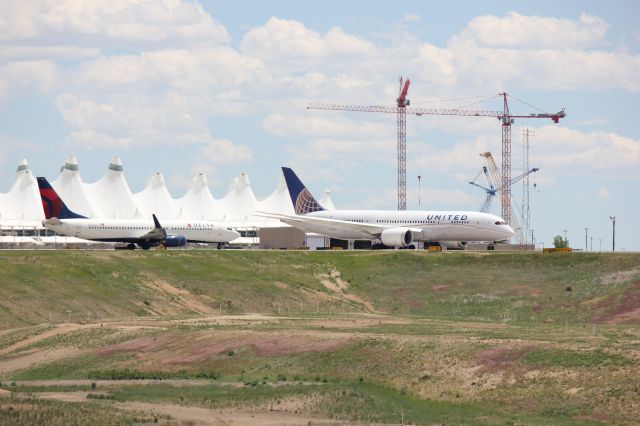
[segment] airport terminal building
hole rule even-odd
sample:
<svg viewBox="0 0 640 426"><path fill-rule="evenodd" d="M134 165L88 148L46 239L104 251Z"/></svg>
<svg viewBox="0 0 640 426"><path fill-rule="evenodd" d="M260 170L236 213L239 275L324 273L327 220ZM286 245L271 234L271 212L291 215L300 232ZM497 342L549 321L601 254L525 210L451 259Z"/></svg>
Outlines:
<svg viewBox="0 0 640 426"><path fill-rule="evenodd" d="M132 192L127 182L123 165L119 157L113 157L104 175L96 183L83 182L77 161L73 156L69 156L56 179L50 183L70 209L84 216L100 219L147 219L154 213L161 220L208 221L220 221L240 232L241 238L232 242L238 245L259 246L261 233L265 248L275 248L279 244L294 246L307 237L278 220L259 216L256 212L295 214L283 175L274 191L265 198L259 199L254 195L247 173L233 178L224 197L217 199L211 194L205 174L200 173L194 176L186 193L180 198L173 198L167 189L163 173L156 173L149 177L145 188L136 194ZM13 184L8 193L0 193L0 243L5 247L26 247L50 244L81 244L86 242L70 236L63 237L54 235L43 227L44 214L37 181L26 160L20 160ZM325 208L331 209L335 208L327 190L320 201Z"/></svg>

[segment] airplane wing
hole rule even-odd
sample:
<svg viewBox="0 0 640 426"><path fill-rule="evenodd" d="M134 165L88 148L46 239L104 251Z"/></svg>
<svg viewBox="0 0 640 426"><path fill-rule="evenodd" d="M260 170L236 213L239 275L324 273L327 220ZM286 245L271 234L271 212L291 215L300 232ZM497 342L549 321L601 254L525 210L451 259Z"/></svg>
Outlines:
<svg viewBox="0 0 640 426"><path fill-rule="evenodd" d="M385 229L395 228L399 226L394 226L353 222L326 218L312 217L304 215L292 215L276 213L262 212L256 212L256 216L268 217L277 219L294 227L298 224L301 228L306 224L324 227L328 229L339 229L347 231L357 232L368 235L372 238L379 238L381 234ZM415 233L422 233L422 229L411 227L402 227L408 229Z"/></svg>

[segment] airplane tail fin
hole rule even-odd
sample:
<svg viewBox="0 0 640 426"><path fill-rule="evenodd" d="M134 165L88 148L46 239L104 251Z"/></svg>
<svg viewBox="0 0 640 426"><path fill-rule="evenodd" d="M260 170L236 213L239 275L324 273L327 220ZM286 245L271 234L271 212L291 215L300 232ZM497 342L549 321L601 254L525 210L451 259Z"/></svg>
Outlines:
<svg viewBox="0 0 640 426"><path fill-rule="evenodd" d="M301 181L292 169L287 167L282 167L287 186L293 205L296 214L303 214L325 210L317 200L313 196Z"/></svg>
<svg viewBox="0 0 640 426"><path fill-rule="evenodd" d="M77 214L69 209L50 184L45 177L38 177L37 179L45 217L47 219L56 218L60 219L83 218L87 217Z"/></svg>

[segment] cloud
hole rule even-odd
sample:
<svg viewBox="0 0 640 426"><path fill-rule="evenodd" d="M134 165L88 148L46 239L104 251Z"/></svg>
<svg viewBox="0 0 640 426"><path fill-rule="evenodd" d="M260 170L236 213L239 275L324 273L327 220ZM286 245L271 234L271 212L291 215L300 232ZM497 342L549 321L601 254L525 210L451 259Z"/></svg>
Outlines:
<svg viewBox="0 0 640 426"><path fill-rule="evenodd" d="M396 159L395 140L390 138L389 140L373 139L367 141L341 138L317 138L302 144L290 145L285 148L291 157L291 163L315 178L322 177L328 181L333 182L342 180L345 176L335 173L335 170L349 170L353 172L360 169L372 167L376 163L382 163L385 168L394 169ZM326 168L325 164L332 164L331 170Z"/></svg>
<svg viewBox="0 0 640 426"><path fill-rule="evenodd" d="M238 162L244 162L251 161L253 156L250 147L246 145L239 145L227 139L221 139L209 142L208 142L198 150L199 158L213 164L220 164Z"/></svg>
<svg viewBox="0 0 640 426"><path fill-rule="evenodd" d="M299 65L306 64L310 61L317 62L321 60L333 57L348 57L354 59L364 57L376 50L373 44L359 37L347 33L336 26L323 35L309 29L302 22L271 17L265 25L254 28L245 34L242 43L242 52L272 64L288 65Z"/></svg>
<svg viewBox="0 0 640 426"><path fill-rule="evenodd" d="M410 23L421 22L422 20L421 16L419 14L415 13L406 13L404 16L402 21L406 23Z"/></svg>
<svg viewBox="0 0 640 426"><path fill-rule="evenodd" d="M46 45L49 40L68 40L84 36L104 41L109 39L122 41L163 42L173 43L177 40L197 41L218 44L228 43L230 38L225 28L211 17L197 2L169 0L94 0L90 1L74 0L22 0L18 2L1 2L0 7L0 16L4 17L0 22L0 40L36 40Z"/></svg>
<svg viewBox="0 0 640 426"><path fill-rule="evenodd" d="M181 109L181 99L170 94L156 97L142 97L122 95L116 97L107 102L101 102L86 96L81 96L70 93L63 93L55 98L56 106L71 129L69 141L73 146L85 149L104 147L113 147L126 148L136 145L140 146L162 144L194 144L206 142L211 139L206 123L202 120L193 118L188 109Z"/></svg>
<svg viewBox="0 0 640 426"><path fill-rule="evenodd" d="M396 40L391 47L347 33L341 29L335 28L323 34L313 31L300 22L276 18L271 18L266 24L248 31L243 38L241 51L245 55L259 59L270 69L277 82L302 80L301 74L319 77L305 84L323 91L325 100L328 93L339 93L341 102L361 103L365 99L371 99L373 89L384 84L384 96L380 102L387 103L397 94L397 85L386 83L398 71L394 64L403 63L403 71L412 77L415 88L423 86L425 92L446 89L497 92L509 87L537 90L603 90L615 88L635 92L640 91L640 56L621 51L605 51L608 24L599 17L584 14L575 20L523 15L513 12L503 16L484 16L476 18L444 45L440 46L413 38ZM304 94L317 96L320 90ZM299 87L304 85L299 81L292 86Z"/></svg>
<svg viewBox="0 0 640 426"><path fill-rule="evenodd" d="M160 51L144 52L133 55L122 55L104 56L85 63L79 69L81 82L88 86L106 89L128 89L171 88L183 91L197 91L213 88L219 90L244 84L251 85L265 77L264 68L259 61L239 54L232 49L225 47L206 49L168 49Z"/></svg>
<svg viewBox="0 0 640 426"><path fill-rule="evenodd" d="M395 133L392 123L359 122L342 117L335 113L331 115L321 111L308 111L304 116L296 115L270 114L262 121L263 128L270 133L283 138L327 138L339 136L346 137L352 140L368 140L387 135L390 139Z"/></svg>
<svg viewBox="0 0 640 426"><path fill-rule="evenodd" d="M423 210L438 210L454 209L472 205L478 200L473 197L460 190L440 189L427 187L423 186L420 191L420 196L421 202L419 208ZM340 208L375 209L394 209L397 205L397 190L394 188L361 188L359 192L371 194L357 201L357 204L347 205ZM407 190L407 199L410 205L418 208L417 204L418 198L418 188ZM331 192L333 194L341 193L340 189Z"/></svg>
<svg viewBox="0 0 640 426"><path fill-rule="evenodd" d="M18 61L38 61L47 60L51 61L73 59L97 57L100 53L100 50L96 48L83 48L72 46L2 46L0 49L0 63L6 63Z"/></svg>
<svg viewBox="0 0 640 426"><path fill-rule="evenodd" d="M593 90L622 89L634 92L640 91L640 56L623 51L608 51L603 49L608 24L600 18L583 14L576 20L559 19L536 16L525 16L512 12L503 17L485 16L472 19L466 27L450 39L444 47L425 42L419 44L413 58L405 58L406 68L423 81L438 86L477 89L497 92L509 87L537 90ZM593 47L602 47L599 51Z"/></svg>
<svg viewBox="0 0 640 426"><path fill-rule="evenodd" d="M19 153L21 156L28 152L32 152L38 150L39 147L31 141L27 139L13 137L0 132L0 167L0 176L8 174L16 170L11 166L7 167L5 163L14 154Z"/></svg>
<svg viewBox="0 0 640 426"><path fill-rule="evenodd" d="M253 152L248 145L237 144L230 140L226 139L219 139L206 142L199 147L197 151L197 157L192 159L193 163L190 169L192 174L206 173L208 178L209 186L213 188L222 186L223 182L218 177L218 168L223 165L228 164L247 164L253 161ZM182 174L177 174L172 177L172 184L177 187L188 188L191 182L191 177L188 178Z"/></svg>
<svg viewBox="0 0 640 426"><path fill-rule="evenodd" d="M596 194L598 198L606 199L610 198L610 194L608 188L604 187L602 187L598 189L597 194Z"/></svg>
<svg viewBox="0 0 640 426"><path fill-rule="evenodd" d="M47 94L52 91L59 81L60 77L59 67L54 63L46 60L35 60L33 61L23 61L13 62L0 66L0 101L6 99L17 92L25 91L36 92L42 94Z"/></svg>
<svg viewBox="0 0 640 426"><path fill-rule="evenodd" d="M240 55L228 47L208 49L174 49L127 55L102 56L85 62L70 74L74 76L68 90L55 97L54 104L72 130L70 142L88 148L103 146L126 147L134 145L196 143L211 141L207 120L213 115L228 115L247 114L257 102L244 93L268 78L260 62Z"/></svg>
<svg viewBox="0 0 640 426"><path fill-rule="evenodd" d="M413 153L409 158L409 166L414 170L420 170L446 173L450 175L456 175L462 172L463 176L462 179L470 179L472 174L477 173L481 168L484 163L479 153L490 151L491 144L487 137L479 137L474 140L465 141L458 143L451 147L443 149L437 149L433 144L409 144L407 150ZM501 160L493 158L498 162Z"/></svg>
<svg viewBox="0 0 640 426"><path fill-rule="evenodd" d="M534 16L526 16L510 11L506 16L500 17L491 15L479 16L472 19L459 37L472 39L479 46L497 48L551 48L586 47L600 44L604 41L609 25L599 17L583 13L577 21L548 17Z"/></svg>
<svg viewBox="0 0 640 426"><path fill-rule="evenodd" d="M530 164L541 169L533 178L537 183L550 185L567 176L589 176L595 174L602 177L638 177L640 169L640 140L625 137L616 133L599 131L593 132L586 132L555 125L549 125L536 129L536 135L530 141L531 151ZM450 147L438 148L433 144L414 142L408 142L408 168L419 171L424 170L448 175L462 181L471 179L486 162L479 156L481 152L492 151L496 165L501 168L500 144L487 134L470 140L460 142ZM515 167L519 167L519 146L515 140L512 144L512 161ZM514 171L512 177L520 173Z"/></svg>
<svg viewBox="0 0 640 426"><path fill-rule="evenodd" d="M237 154L243 150L222 144L209 131L208 120L213 116L242 116L261 121L263 130L278 137L298 139L285 150L304 166L320 159L335 160L338 165L352 166L355 160L395 163L395 117L302 110L310 99L359 104L392 105L397 93L397 63L401 63L412 79L411 95L413 102L435 92L483 93L508 87L550 90L602 90L618 88L632 92L640 91L640 56L621 51L604 51L608 24L600 18L584 14L576 19L559 19L510 13L503 16L483 16L474 19L443 46L417 41L395 40L399 45L388 46L337 28L318 33L298 21L274 18L246 32L238 50L230 46L226 29L194 2L132 0L115 2L110 10L100 2L81 3L68 0L53 3L13 2L0 6L8 18L0 23L6 49L0 49L8 63L0 67L0 99L6 99L16 90L33 90L51 95L69 130L69 144L87 149L160 144L202 144ZM409 119L409 166L421 170L435 170L460 178L480 168L479 152L486 150L500 151L497 121L434 116ZM580 168L594 166L599 170L629 174L638 169L638 141L609 132L584 133L558 126L538 134L532 146L549 145L536 153L540 166L558 174L560 170L581 173ZM437 139L421 134L435 129L459 136L457 144L440 148ZM129 53L100 54L114 40L133 40ZM79 44L46 45L72 39ZM515 25L518 29L512 38L504 37ZM77 60L70 64L56 61L69 58ZM42 56L50 60L19 60Z"/></svg>
<svg viewBox="0 0 640 426"><path fill-rule="evenodd" d="M585 175L596 173L600 175L606 174L612 176L637 176L640 169L640 140L625 137L616 133L603 131L585 132L560 126L546 126L536 130L536 136L531 144L535 152L537 162L543 170L548 169L566 174Z"/></svg>

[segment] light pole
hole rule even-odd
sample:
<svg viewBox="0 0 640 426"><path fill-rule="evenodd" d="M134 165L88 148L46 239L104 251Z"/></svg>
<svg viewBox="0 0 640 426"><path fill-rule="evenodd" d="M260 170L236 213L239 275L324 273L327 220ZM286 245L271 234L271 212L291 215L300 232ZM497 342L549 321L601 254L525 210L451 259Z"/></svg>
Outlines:
<svg viewBox="0 0 640 426"><path fill-rule="evenodd" d="M535 242L534 233L534 229L531 229L531 240L532 244L534 247L535 250Z"/></svg>
<svg viewBox="0 0 640 426"><path fill-rule="evenodd" d="M569 232L565 229L564 231L563 229L564 237L564 241L566 244L567 238L567 232Z"/></svg>
<svg viewBox="0 0 640 426"><path fill-rule="evenodd" d="M585 252L588 251L588 232L589 228L587 227L585 227Z"/></svg>
<svg viewBox="0 0 640 426"><path fill-rule="evenodd" d="M598 239L599 243L599 252L603 251L602 250L602 243L603 239L601 238Z"/></svg>
<svg viewBox="0 0 640 426"><path fill-rule="evenodd" d="M419 191L418 195L419 197L419 207L421 204L421 175L418 175L418 179Z"/></svg>
<svg viewBox="0 0 640 426"><path fill-rule="evenodd" d="M590 250L588 250L592 252L593 250L593 236L591 236L590 239Z"/></svg>
<svg viewBox="0 0 640 426"><path fill-rule="evenodd" d="M612 227L613 231L612 238L612 251L615 252L615 230L616 216L610 215L610 220L612 220Z"/></svg>

